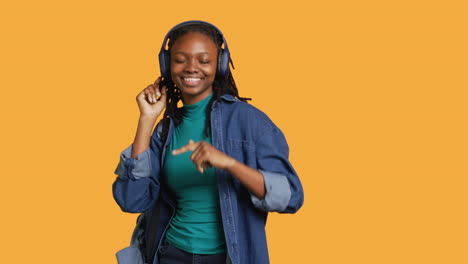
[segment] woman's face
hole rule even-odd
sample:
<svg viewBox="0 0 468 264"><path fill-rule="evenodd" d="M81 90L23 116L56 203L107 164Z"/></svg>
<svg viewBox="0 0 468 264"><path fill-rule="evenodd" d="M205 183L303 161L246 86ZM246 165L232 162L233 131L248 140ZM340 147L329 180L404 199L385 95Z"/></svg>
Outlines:
<svg viewBox="0 0 468 264"><path fill-rule="evenodd" d="M182 99L185 104L193 104L207 97L212 91L212 87L216 74L217 60L218 50L216 45L209 37L202 33L196 32L189 32L177 39L172 46L170 52L170 67L171 77L174 83L181 91Z"/></svg>

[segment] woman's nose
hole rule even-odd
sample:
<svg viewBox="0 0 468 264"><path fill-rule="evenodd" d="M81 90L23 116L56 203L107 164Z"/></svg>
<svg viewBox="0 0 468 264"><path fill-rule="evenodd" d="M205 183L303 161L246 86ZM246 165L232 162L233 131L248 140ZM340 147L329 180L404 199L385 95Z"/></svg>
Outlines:
<svg viewBox="0 0 468 264"><path fill-rule="evenodd" d="M188 60L188 61L184 70L188 72L198 72L198 66L196 61L194 60Z"/></svg>

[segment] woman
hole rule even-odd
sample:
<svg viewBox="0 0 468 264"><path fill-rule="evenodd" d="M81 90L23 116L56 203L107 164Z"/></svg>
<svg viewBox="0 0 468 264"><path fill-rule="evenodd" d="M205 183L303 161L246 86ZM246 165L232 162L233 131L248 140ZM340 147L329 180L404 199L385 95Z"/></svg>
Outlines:
<svg viewBox="0 0 468 264"><path fill-rule="evenodd" d="M268 212L295 213L303 204L303 190L299 179L288 159L288 146L282 133L263 112L245 102L247 98L240 97L229 67L230 57L228 46L220 30L205 21L188 21L175 26L164 39L160 54L160 65L162 77L141 91L136 98L141 113L134 142L122 152L120 162L115 172L118 176L113 185L113 197L124 212L142 213L132 240L139 234L138 251L143 253L144 262L157 264L176 263L239 263L246 264L269 263L265 227ZM153 131L157 119L165 108L162 118ZM177 107L180 99L184 107Z"/></svg>

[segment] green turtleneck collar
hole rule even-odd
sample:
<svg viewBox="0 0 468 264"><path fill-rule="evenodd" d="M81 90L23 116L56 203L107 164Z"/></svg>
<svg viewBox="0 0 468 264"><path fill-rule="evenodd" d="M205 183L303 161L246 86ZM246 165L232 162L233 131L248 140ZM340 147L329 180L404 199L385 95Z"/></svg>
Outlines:
<svg viewBox="0 0 468 264"><path fill-rule="evenodd" d="M213 95L213 93L210 93L207 97L198 102L194 104L184 104L183 108L184 110L184 119L188 119L192 120L206 117L206 110L209 102Z"/></svg>

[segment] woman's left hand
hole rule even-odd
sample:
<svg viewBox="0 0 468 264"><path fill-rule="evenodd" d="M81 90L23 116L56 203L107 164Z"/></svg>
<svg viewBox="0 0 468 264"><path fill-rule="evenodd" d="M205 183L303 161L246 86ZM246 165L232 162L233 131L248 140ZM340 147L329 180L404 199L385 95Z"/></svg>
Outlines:
<svg viewBox="0 0 468 264"><path fill-rule="evenodd" d="M207 142L205 141L194 142L193 140L189 140L188 144L178 149L172 151L172 155L177 155L189 151L194 151L190 156L190 158L196 166L198 170L202 173L205 168L214 167L220 169L227 169L233 165L236 161L235 159L223 153Z"/></svg>

